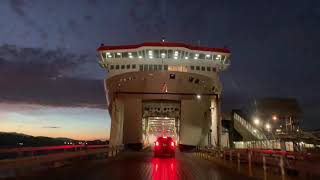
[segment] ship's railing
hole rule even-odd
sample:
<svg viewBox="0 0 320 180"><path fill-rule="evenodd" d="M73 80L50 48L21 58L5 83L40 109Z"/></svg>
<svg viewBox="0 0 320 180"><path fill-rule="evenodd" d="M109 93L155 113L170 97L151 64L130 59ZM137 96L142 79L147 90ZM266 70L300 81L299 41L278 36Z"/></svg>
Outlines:
<svg viewBox="0 0 320 180"><path fill-rule="evenodd" d="M281 177L281 179L286 179L287 176L297 176L302 179L312 179L320 176L320 153L291 152L279 150L250 149L214 149L202 147L197 147L194 153L197 157L204 159L209 160L236 171L252 176L264 179L273 179Z"/></svg>

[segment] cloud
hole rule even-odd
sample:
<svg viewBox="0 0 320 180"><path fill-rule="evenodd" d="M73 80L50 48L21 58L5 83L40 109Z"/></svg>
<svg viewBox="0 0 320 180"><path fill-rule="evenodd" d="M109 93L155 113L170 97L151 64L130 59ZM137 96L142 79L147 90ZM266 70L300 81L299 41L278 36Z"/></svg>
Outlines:
<svg viewBox="0 0 320 180"><path fill-rule="evenodd" d="M36 48L20 48L16 46L9 45L0 46L0 82L1 86L0 91L0 102L11 103L19 103L38 104L56 106L77 106L101 108L105 108L105 98L103 85L103 81L98 79L82 79L89 76L76 76L73 74L79 74L78 70L79 68L90 73L90 70L84 70L89 61L88 56L71 54L60 49L56 50L47 50ZM97 64L94 60L92 64Z"/></svg>
<svg viewBox="0 0 320 180"><path fill-rule="evenodd" d="M86 15L82 17L87 21L91 21L93 18L94 17L90 15Z"/></svg>
<svg viewBox="0 0 320 180"><path fill-rule="evenodd" d="M20 16L25 16L26 14L23 8L24 7L26 3L25 4L25 0L10 0L10 6L15 13Z"/></svg>
<svg viewBox="0 0 320 180"><path fill-rule="evenodd" d="M10 0L10 6L13 11L14 12L21 18L24 24L31 27L39 33L41 39L46 40L48 39L48 33L41 27L37 25L36 21L35 21L29 17L26 10L25 10L27 6L27 1L25 0Z"/></svg>
<svg viewBox="0 0 320 180"><path fill-rule="evenodd" d="M57 129L61 127L55 126L44 126L43 128L53 129Z"/></svg>

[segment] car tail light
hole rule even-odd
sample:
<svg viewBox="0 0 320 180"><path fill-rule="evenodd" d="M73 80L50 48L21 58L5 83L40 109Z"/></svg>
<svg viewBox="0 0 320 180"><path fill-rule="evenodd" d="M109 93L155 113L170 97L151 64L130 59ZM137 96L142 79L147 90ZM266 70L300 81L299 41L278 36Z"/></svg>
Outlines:
<svg viewBox="0 0 320 180"><path fill-rule="evenodd" d="M171 145L173 148L175 145L175 144L172 140Z"/></svg>
<svg viewBox="0 0 320 180"><path fill-rule="evenodd" d="M155 143L156 146L159 146L159 142L157 140Z"/></svg>

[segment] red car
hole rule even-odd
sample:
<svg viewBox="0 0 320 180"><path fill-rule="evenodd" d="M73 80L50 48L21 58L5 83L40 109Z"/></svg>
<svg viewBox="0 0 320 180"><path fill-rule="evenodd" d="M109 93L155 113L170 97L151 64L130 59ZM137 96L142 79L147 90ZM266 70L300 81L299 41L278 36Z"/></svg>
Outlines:
<svg viewBox="0 0 320 180"><path fill-rule="evenodd" d="M176 144L175 143L173 139L174 138L163 136L165 137L158 137L156 143L155 141L154 152L154 156L156 157L168 155L174 157L175 155Z"/></svg>

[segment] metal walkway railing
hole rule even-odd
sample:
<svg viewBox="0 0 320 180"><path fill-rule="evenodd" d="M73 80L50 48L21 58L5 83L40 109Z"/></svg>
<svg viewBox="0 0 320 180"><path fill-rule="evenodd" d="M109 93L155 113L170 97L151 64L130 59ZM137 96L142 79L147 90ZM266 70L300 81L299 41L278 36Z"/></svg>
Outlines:
<svg viewBox="0 0 320 180"><path fill-rule="evenodd" d="M248 133L256 139L250 139L253 140L264 140L268 139L264 133L260 130L251 125L251 124L238 114L239 113L234 112L233 115L233 117L235 125L236 130L241 134L241 130L243 135L244 134L246 133L242 130L245 129L247 133ZM240 127L236 125L240 125L243 129L239 128Z"/></svg>

